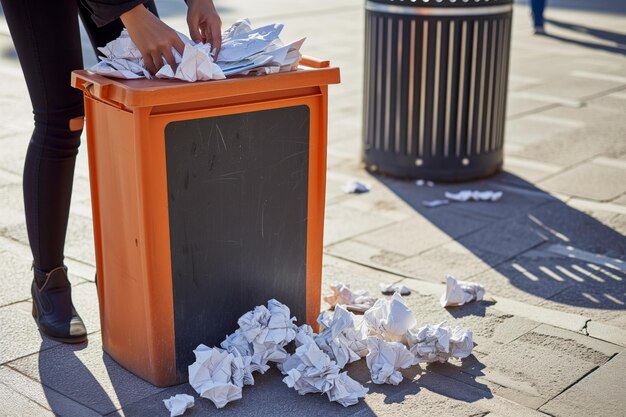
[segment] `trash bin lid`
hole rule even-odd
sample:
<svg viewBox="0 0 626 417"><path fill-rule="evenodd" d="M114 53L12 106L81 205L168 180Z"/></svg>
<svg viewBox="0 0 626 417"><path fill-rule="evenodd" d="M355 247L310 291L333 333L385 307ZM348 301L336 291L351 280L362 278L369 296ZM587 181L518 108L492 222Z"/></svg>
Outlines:
<svg viewBox="0 0 626 417"><path fill-rule="evenodd" d="M86 70L77 70L72 72L71 85L83 91L87 95L108 103L117 107L146 107L162 105L175 104L268 92L336 84L340 83L340 75L339 68L330 66L330 61L307 57L303 57L297 70L288 72L258 76L237 76L221 80L204 81L191 83L177 80L130 80L110 78L95 74Z"/></svg>

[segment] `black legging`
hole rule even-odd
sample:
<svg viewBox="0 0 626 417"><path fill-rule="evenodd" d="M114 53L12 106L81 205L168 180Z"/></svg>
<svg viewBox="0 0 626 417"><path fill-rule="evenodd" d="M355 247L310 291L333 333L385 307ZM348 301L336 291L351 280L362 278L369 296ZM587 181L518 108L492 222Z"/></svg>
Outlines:
<svg viewBox="0 0 626 417"><path fill-rule="evenodd" d="M84 115L82 93L70 86L71 70L83 68L83 63L78 18L79 14L88 33L93 47L102 46L119 35L123 27L122 22L118 19L102 27L97 27L90 17L91 13L85 8L80 0L1 0L3 9L26 81L34 113L34 129L26 155L23 180L24 201L28 236L36 268L41 271L49 271L63 264L63 254L71 197L74 169L82 130L70 130L70 120ZM149 2L148 7L156 14L156 9L153 2Z"/></svg>

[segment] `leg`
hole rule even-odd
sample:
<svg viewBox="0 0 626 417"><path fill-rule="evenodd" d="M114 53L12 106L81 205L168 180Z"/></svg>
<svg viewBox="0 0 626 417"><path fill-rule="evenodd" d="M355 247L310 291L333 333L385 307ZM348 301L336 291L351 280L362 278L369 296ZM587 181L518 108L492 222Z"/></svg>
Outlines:
<svg viewBox="0 0 626 417"><path fill-rule="evenodd" d="M82 94L70 86L71 70L82 67L82 56L80 44L76 0L38 0L20 1L2 0L2 5L25 77L34 113L34 128L26 156L23 181L26 222L29 240L34 259L35 279L33 286L33 304L39 326L47 334L60 340L71 341L85 340L86 333L82 322L73 309L69 284L63 264L63 252L70 206L75 160L80 142L83 111Z"/></svg>
<svg viewBox="0 0 626 417"><path fill-rule="evenodd" d="M533 23L535 28L543 27L544 23L543 13L545 8L546 0L531 0L531 7L533 19Z"/></svg>

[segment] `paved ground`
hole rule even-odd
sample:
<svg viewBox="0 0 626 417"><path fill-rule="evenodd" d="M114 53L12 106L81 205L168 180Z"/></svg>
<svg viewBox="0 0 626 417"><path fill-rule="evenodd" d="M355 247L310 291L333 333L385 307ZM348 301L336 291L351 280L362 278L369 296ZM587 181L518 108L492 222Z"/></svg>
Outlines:
<svg viewBox="0 0 626 417"><path fill-rule="evenodd" d="M586 1L554 0L547 14L549 36L538 38L530 35L527 7L519 4L515 11L504 172L490 179L474 183L418 188L413 183L369 176L359 165L363 32L362 2L358 0L302 2L267 1L217 0L225 25L247 15L256 23L285 22L287 40L306 35L305 53L326 58L342 68L342 85L331 87L324 273L324 286L335 279L376 292L378 282L402 282L414 290L408 301L422 324L443 321L471 326L478 342L473 356L459 363L415 367L399 387L372 385L364 361L347 367L351 375L371 389L365 400L347 410L316 395L300 397L283 384L277 371L257 378L257 385L244 389L244 398L220 411L201 399L189 415L338 415L351 416L448 415L471 416L626 416L626 263L626 8L621 0ZM102 353L94 277L94 263L85 150L79 156L66 253L77 306L91 331L89 344L71 347L40 339L30 315L30 257L23 220L20 176L31 124L26 90L4 21L0 20L0 228L0 415L19 416L59 415L83 417L105 415L147 416L168 415L160 400L176 393L191 392L189 385L160 390L134 377ZM445 272L483 283L496 302L481 303L446 311L437 304ZM420 202L462 188L501 189L505 196L499 203L458 204L426 210ZM179 29L185 28L182 1L158 1L166 20ZM359 196L345 195L340 189L347 179L362 178L374 184L371 193Z"/></svg>

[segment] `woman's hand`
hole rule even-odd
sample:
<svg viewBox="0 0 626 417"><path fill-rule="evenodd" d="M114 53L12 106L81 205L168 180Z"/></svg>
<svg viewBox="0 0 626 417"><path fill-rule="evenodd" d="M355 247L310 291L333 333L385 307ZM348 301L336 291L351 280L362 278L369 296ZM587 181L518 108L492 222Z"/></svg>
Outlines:
<svg viewBox="0 0 626 417"><path fill-rule="evenodd" d="M196 42L209 42L216 52L216 58L222 43L221 30L221 20L216 10L212 0L187 0L188 7L187 22L189 27L190 37Z"/></svg>
<svg viewBox="0 0 626 417"><path fill-rule="evenodd" d="M171 49L173 48L182 55L184 48L184 43L175 31L163 22L142 5L139 5L122 15L121 18L128 31L131 38L141 53L146 67L154 75L163 65L163 56L172 69L176 69L176 63Z"/></svg>

